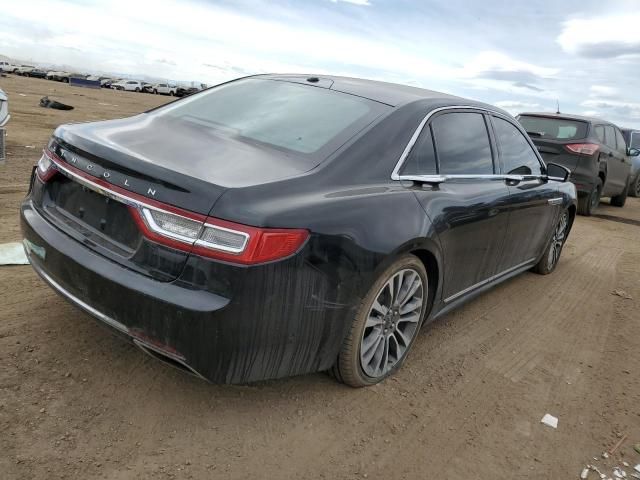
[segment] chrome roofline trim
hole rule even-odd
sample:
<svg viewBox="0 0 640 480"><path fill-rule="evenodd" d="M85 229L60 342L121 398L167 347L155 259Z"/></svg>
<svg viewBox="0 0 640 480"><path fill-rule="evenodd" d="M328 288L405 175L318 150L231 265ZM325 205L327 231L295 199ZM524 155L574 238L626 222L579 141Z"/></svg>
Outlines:
<svg viewBox="0 0 640 480"><path fill-rule="evenodd" d="M422 177L427 177L432 178L431 183L442 183L445 179L464 178L497 178L516 177L513 175L503 175L499 174L483 175L427 175L423 176L419 175L410 175L404 176L399 173L407 157L425 126L432 116L440 112L450 110L475 110L490 115L503 118L513 125L513 119L501 112L486 108L477 106L463 105L454 105L450 106L440 107L431 111L423 118L403 151L392 172L391 179L396 181L403 180L411 180L411 177L421 177L417 181L424 181L430 184L430 180L426 180ZM537 157L539 161L543 159L529 138L529 143ZM526 177L547 178L543 176L525 176L522 180L527 179ZM542 160L541 165L546 165ZM439 179L445 177L443 181Z"/></svg>
<svg viewBox="0 0 640 480"><path fill-rule="evenodd" d="M535 257L528 260L503 271L495 275L473 285L462 290L457 293L446 298L444 301L445 304L450 302L476 289L488 284L497 279L521 268L535 261Z"/></svg>
<svg viewBox="0 0 640 480"><path fill-rule="evenodd" d="M416 129L409 142L403 151L393 170L391 177L392 180L400 180L402 179L399 173L402 166L408 155L413 147L426 124L432 116L442 111L451 110L467 109L476 110L482 112L489 112L491 111L477 106L461 105L452 106L440 107L430 111L422 120Z"/></svg>

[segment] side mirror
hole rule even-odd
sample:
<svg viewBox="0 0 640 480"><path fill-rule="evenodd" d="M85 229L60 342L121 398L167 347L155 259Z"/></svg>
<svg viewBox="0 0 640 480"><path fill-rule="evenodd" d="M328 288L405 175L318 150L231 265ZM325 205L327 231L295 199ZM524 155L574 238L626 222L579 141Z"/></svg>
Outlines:
<svg viewBox="0 0 640 480"><path fill-rule="evenodd" d="M629 148L628 151L628 155L632 157L636 157L640 155L640 149L636 148Z"/></svg>
<svg viewBox="0 0 640 480"><path fill-rule="evenodd" d="M562 182L566 182L570 175L571 171L567 168L561 165L553 163L549 163L545 166L547 166L547 175L548 179Z"/></svg>

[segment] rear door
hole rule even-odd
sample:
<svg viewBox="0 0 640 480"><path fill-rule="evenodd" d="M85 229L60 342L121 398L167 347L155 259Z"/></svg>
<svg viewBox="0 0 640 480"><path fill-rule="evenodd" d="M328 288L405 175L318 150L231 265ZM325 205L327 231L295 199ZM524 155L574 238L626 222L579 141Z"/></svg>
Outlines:
<svg viewBox="0 0 640 480"><path fill-rule="evenodd" d="M606 178L603 190L603 196L619 195L626 184L629 169L628 164L625 164L626 152L620 152L618 149L615 126L610 125L604 125L605 135L605 149L600 157L601 161L606 159Z"/></svg>
<svg viewBox="0 0 640 480"><path fill-rule="evenodd" d="M510 195L508 229L499 270L504 271L533 261L542 253L550 237L551 229L558 214L559 204L562 200L558 193L557 183L547 181L543 174L543 166L535 152L534 148L519 128L506 117L491 116L500 162L501 173L505 175Z"/></svg>
<svg viewBox="0 0 640 480"><path fill-rule="evenodd" d="M436 185L426 184L415 193L438 232L444 255L444 273L443 296L446 301L451 301L478 286L496 274L507 227L508 189L503 180L495 174L494 159L494 149L488 133L486 116L482 112L454 110L437 114L423 130L407 159L400 175L445 175L446 180Z"/></svg>
<svg viewBox="0 0 640 480"><path fill-rule="evenodd" d="M623 188L627 188L627 183L628 177L630 173L631 167L631 160L627 154L628 149L627 144L623 136L621 131L616 127L614 127L616 138L617 153L620 160L619 164L620 168L621 181Z"/></svg>

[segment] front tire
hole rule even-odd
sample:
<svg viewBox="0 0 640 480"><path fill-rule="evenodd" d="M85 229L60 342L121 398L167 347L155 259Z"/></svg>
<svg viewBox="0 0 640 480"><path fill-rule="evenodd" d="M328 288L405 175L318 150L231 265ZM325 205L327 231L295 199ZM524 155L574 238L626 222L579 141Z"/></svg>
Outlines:
<svg viewBox="0 0 640 480"><path fill-rule="evenodd" d="M634 183L633 181L629 187L628 194L629 195L633 197L640 197L640 172L636 177Z"/></svg>
<svg viewBox="0 0 640 480"><path fill-rule="evenodd" d="M363 387L378 383L394 373L401 367L425 318L429 301L428 278L423 262L414 255L408 254L399 258L381 274L362 301L359 307L332 371L337 380L353 387Z"/></svg>
<svg viewBox="0 0 640 480"><path fill-rule="evenodd" d="M558 262L565 242L568 235L570 224L570 214L568 210L564 210L561 214L558 222L552 233L551 239L541 259L532 269L534 272L542 275L546 275L554 271Z"/></svg>

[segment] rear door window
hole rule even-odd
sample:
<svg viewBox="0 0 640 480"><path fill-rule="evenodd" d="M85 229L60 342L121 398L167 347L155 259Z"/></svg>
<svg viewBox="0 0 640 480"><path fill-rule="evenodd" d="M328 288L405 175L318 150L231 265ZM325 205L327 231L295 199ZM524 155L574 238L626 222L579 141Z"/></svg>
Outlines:
<svg viewBox="0 0 640 480"><path fill-rule="evenodd" d="M570 119L545 117L529 115L522 115L517 118L531 138L539 138L557 140L569 140L582 139L586 137L588 126L586 122Z"/></svg>
<svg viewBox="0 0 640 480"><path fill-rule="evenodd" d="M421 133L406 159L401 172L402 175L431 175L437 173L435 152L431 130L429 126L423 129Z"/></svg>
<svg viewBox="0 0 640 480"><path fill-rule="evenodd" d="M616 137L616 143L618 151L619 151L626 154L627 145L621 132L616 128L614 128Z"/></svg>
<svg viewBox="0 0 640 480"><path fill-rule="evenodd" d="M604 144L605 142L605 135L604 126L600 125L598 125L594 127L595 134L599 141Z"/></svg>
<svg viewBox="0 0 640 480"><path fill-rule="evenodd" d="M616 145L615 132L613 127L609 125L607 125L603 128L605 128L605 144L609 147L615 150L617 148Z"/></svg>
<svg viewBox="0 0 640 480"><path fill-rule="evenodd" d="M497 117L493 117L494 130L503 167L504 173L522 175L541 175L541 165L533 149L527 140L519 130L509 122L503 119Z"/></svg>
<svg viewBox="0 0 640 480"><path fill-rule="evenodd" d="M432 126L439 166L439 173L456 175L473 174L494 174L491 146L484 117L481 113L453 112L439 115L432 122Z"/></svg>

